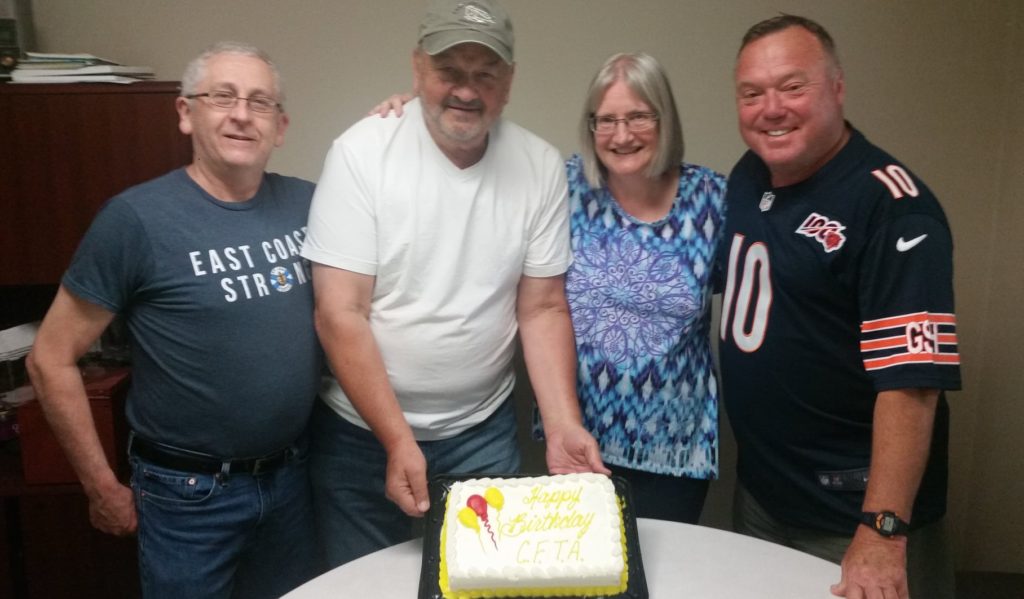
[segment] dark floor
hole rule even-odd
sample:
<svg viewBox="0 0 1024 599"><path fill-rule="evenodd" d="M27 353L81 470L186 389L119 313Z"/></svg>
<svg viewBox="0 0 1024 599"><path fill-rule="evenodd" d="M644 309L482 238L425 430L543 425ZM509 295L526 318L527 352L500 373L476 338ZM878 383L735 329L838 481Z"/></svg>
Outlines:
<svg viewBox="0 0 1024 599"><path fill-rule="evenodd" d="M957 592L957 599L1024 599L1024 574L995 572L958 572L956 576Z"/></svg>

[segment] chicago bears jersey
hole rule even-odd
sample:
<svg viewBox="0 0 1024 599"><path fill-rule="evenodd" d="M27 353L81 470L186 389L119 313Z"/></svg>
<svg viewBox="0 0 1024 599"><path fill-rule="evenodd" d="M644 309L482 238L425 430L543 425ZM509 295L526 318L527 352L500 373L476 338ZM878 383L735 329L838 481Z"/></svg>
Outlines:
<svg viewBox="0 0 1024 599"><path fill-rule="evenodd" d="M874 402L879 391L913 387L958 390L960 380L952 284L952 238L944 213L931 191L902 164L854 131L845 147L813 177L790 187L772 188L767 167L753 152L747 152L731 173L727 190L727 216L718 269L725 282L719 332L724 399L739 449L739 478L772 516L794 525L849 534L857 527L868 474ZM914 506L914 527L938 519L945 511L948 407L941 393L929 463Z"/></svg>

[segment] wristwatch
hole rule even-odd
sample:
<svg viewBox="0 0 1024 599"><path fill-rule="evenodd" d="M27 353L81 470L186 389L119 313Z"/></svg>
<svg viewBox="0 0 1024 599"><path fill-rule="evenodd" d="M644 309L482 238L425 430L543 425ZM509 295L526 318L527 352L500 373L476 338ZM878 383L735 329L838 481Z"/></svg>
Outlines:
<svg viewBox="0 0 1024 599"><path fill-rule="evenodd" d="M901 519L895 512L889 511L881 511L879 512L862 512L861 518L861 522L871 528L879 534L885 537L893 537L899 535L906 535L909 529L909 524Z"/></svg>

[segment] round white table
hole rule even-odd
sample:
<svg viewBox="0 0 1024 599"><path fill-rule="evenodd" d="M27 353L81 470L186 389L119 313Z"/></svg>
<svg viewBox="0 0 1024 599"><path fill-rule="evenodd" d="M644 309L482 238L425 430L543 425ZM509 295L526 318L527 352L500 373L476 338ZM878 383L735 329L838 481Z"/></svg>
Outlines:
<svg viewBox="0 0 1024 599"><path fill-rule="evenodd" d="M840 579L840 569L838 565L795 550L749 537L717 529L649 519L637 519L638 533L650 599L834 599L828 588ZM417 599L423 542L418 539L384 549L329 571L285 595L285 599L336 599L340 597L386 599Z"/></svg>

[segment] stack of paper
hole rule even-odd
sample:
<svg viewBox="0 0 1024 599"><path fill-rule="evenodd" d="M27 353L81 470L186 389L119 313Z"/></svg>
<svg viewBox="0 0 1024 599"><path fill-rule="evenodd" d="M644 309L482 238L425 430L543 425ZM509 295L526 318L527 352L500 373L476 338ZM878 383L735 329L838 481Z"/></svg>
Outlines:
<svg viewBox="0 0 1024 599"><path fill-rule="evenodd" d="M41 322L37 321L20 325L0 331L0 362L10 360L15 360L28 354L33 344Z"/></svg>
<svg viewBox="0 0 1024 599"><path fill-rule="evenodd" d="M49 54L28 52L26 59L22 60L11 73L11 81L15 83L46 83L91 82L129 83L154 77L153 68L142 66L126 66L88 54Z"/></svg>
<svg viewBox="0 0 1024 599"><path fill-rule="evenodd" d="M17 405L33 397L31 388L27 383L27 375L25 371L24 357L28 354L34 342L40 323L36 321L0 331L0 402L9 405Z"/></svg>

